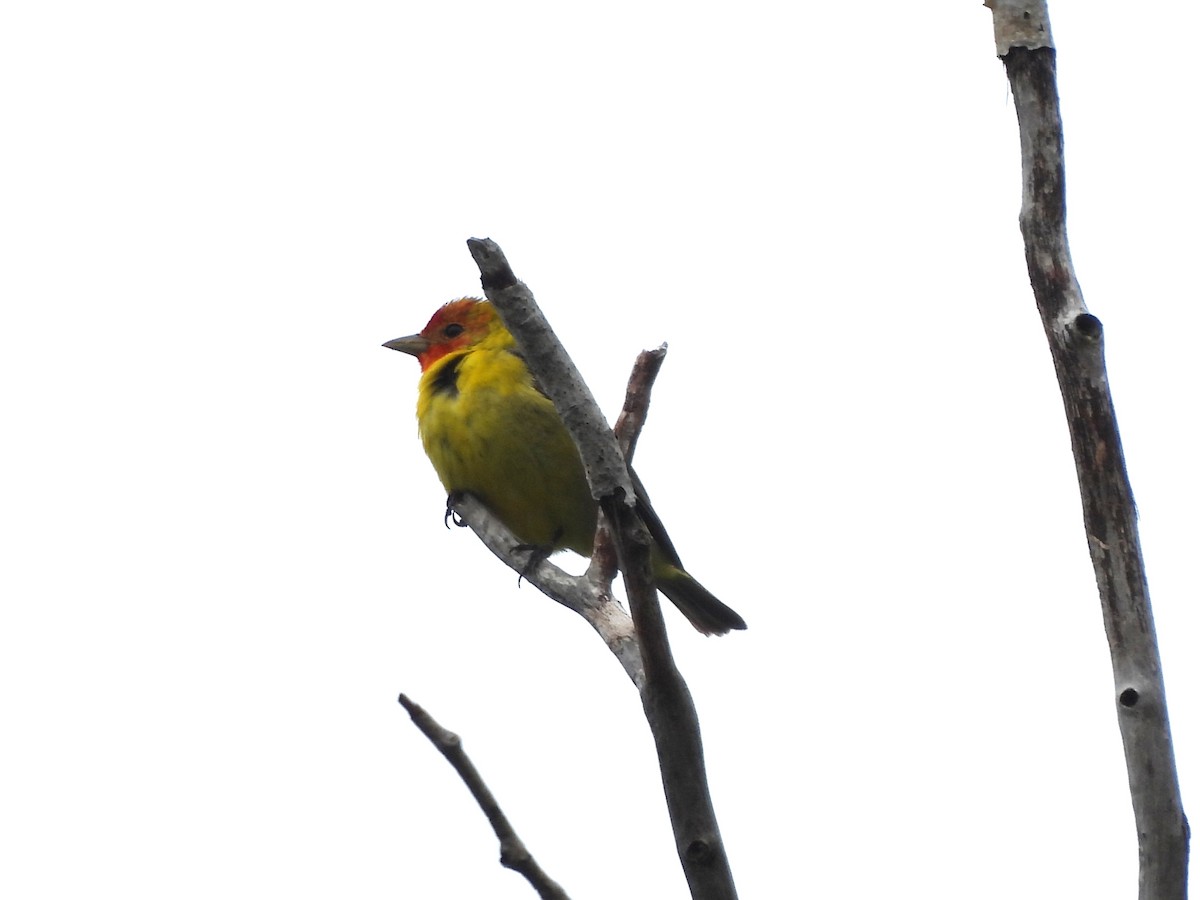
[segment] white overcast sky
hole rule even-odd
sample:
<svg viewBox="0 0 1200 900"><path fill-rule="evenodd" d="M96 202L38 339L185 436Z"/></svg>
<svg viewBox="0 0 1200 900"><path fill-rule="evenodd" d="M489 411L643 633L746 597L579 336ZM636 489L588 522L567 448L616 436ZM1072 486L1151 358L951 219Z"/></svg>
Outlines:
<svg viewBox="0 0 1200 900"><path fill-rule="evenodd" d="M467 531L442 528L443 493L415 437L416 363L378 345L422 326L439 303L480 289L465 238L493 237L535 294L610 417L638 350L670 342L639 452L639 470L690 569L750 622L747 633L705 640L668 608L677 654L702 715L713 795L742 897L1134 897L1137 853L1108 659L1059 395L1023 263L1017 128L988 13L979 3L276 3L8 3L0 21L0 325L3 420L0 833L4 897L531 898L524 881L498 866L495 841L464 788L394 702L403 689L458 733L539 861L576 898L685 898L638 697L592 631L499 565ZM1066 133L1072 253L1089 308L1105 322L1109 370L1139 510L1185 802L1200 815L1200 626L1196 582L1197 131L1194 3L1053 2Z"/></svg>

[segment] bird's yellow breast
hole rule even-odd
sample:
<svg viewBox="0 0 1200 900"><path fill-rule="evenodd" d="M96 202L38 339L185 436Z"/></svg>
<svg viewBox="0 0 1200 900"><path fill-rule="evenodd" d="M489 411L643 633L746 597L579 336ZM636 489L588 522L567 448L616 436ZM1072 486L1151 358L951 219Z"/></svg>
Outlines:
<svg viewBox="0 0 1200 900"><path fill-rule="evenodd" d="M568 548L589 556L596 523L596 505L591 497L577 449L549 399L536 389L525 363L508 345L478 346L440 358L422 374L418 403L418 420L423 446L447 491L469 491L485 503L522 542L545 547Z"/></svg>

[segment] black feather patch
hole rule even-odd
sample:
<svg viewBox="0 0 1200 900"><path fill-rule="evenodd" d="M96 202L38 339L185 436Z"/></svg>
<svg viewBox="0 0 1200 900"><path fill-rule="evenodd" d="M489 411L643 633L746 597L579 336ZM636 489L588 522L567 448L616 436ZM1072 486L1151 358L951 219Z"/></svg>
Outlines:
<svg viewBox="0 0 1200 900"><path fill-rule="evenodd" d="M459 366L465 358L465 354L456 357L447 362L437 373L433 381L432 388L435 393L445 395L451 398L456 397L459 392L457 384Z"/></svg>

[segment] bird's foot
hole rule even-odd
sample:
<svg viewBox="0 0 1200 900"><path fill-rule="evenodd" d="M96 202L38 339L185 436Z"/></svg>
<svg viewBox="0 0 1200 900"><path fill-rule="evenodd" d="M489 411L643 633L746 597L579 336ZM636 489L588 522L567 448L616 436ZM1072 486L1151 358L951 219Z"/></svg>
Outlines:
<svg viewBox="0 0 1200 900"><path fill-rule="evenodd" d="M452 520L457 527L466 527L466 523L458 514L454 507L459 502L463 499L465 492L460 490L450 491L447 497L444 519L444 525L448 529Z"/></svg>
<svg viewBox="0 0 1200 900"><path fill-rule="evenodd" d="M548 558L554 551L554 547L550 545L522 544L514 545L513 552L529 552L529 557L519 573L518 586L520 586L522 580L527 579L535 568Z"/></svg>

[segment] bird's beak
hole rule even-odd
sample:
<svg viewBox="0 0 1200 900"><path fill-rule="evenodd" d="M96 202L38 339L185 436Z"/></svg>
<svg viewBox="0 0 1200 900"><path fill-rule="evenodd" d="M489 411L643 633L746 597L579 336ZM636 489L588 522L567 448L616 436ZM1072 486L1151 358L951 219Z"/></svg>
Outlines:
<svg viewBox="0 0 1200 900"><path fill-rule="evenodd" d="M418 334L399 338L386 342L382 346L418 357L429 349L430 341Z"/></svg>

